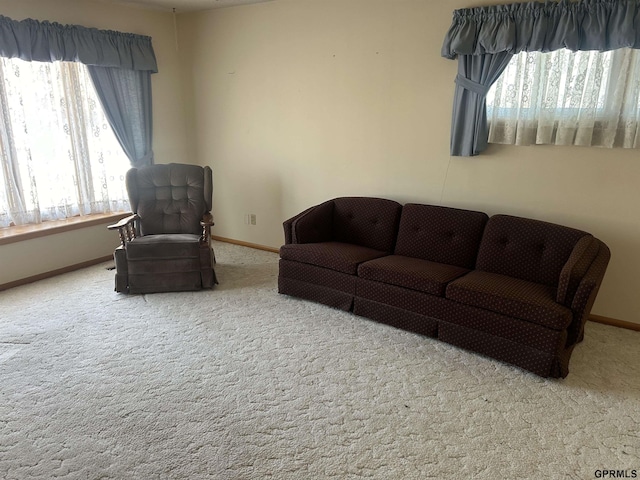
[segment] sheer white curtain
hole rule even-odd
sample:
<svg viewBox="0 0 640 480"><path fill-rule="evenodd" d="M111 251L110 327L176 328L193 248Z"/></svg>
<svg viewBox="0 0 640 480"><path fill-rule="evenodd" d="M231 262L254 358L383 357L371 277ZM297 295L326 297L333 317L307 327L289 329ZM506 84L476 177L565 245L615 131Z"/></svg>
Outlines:
<svg viewBox="0 0 640 480"><path fill-rule="evenodd" d="M520 145L541 144L574 145L608 147L640 148L640 51L624 48L606 52L584 51L573 52L565 49L547 53L537 52L523 52L514 56L508 66L487 94L487 113L489 124L489 142Z"/></svg>
<svg viewBox="0 0 640 480"><path fill-rule="evenodd" d="M129 210L124 177L131 164L115 137L104 114L85 65L75 62L28 62L18 59L0 58L0 129L0 227L61 219L73 216Z"/></svg>

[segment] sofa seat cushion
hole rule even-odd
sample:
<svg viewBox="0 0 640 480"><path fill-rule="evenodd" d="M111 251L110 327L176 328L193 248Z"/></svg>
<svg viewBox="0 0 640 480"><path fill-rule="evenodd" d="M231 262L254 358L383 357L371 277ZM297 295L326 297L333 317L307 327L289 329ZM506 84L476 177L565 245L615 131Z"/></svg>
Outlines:
<svg viewBox="0 0 640 480"><path fill-rule="evenodd" d="M469 272L469 270L464 268L400 255L391 255L362 263L358 269L358 277L365 279L407 288L438 296L444 296L447 284L457 278Z"/></svg>
<svg viewBox="0 0 640 480"><path fill-rule="evenodd" d="M132 241L127 243L126 248L127 256L128 260L155 259L153 260L179 258L199 258L200 252L200 236L193 234L160 234L158 235L148 235L134 238Z"/></svg>
<svg viewBox="0 0 640 480"><path fill-rule="evenodd" d="M318 266L345 273L355 275L357 271L358 265L364 262L378 258L386 255L385 252L353 244L338 242L322 242L318 243L296 244L283 245L280 250L280 257L285 260L295 261Z"/></svg>
<svg viewBox="0 0 640 480"><path fill-rule="evenodd" d="M498 274L476 270L452 282L447 286L446 295L448 299L508 316L517 318L557 330L565 329L570 323L572 319L572 313L569 309L555 302L556 291L552 287Z"/></svg>

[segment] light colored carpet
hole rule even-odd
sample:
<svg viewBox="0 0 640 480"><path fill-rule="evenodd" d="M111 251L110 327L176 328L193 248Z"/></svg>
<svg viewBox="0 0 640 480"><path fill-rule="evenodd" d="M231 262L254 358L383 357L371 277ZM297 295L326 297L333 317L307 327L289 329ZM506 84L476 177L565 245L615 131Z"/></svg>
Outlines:
<svg viewBox="0 0 640 480"><path fill-rule="evenodd" d="M267 479L405 479L596 478L597 469L640 469L640 335L630 331L589 323L585 341L575 350L567 380L545 380L518 369L441 343L326 307L276 294L278 255L217 242L219 287L212 291L129 296L113 293L113 272L100 265L0 293L0 477L6 479Z"/></svg>

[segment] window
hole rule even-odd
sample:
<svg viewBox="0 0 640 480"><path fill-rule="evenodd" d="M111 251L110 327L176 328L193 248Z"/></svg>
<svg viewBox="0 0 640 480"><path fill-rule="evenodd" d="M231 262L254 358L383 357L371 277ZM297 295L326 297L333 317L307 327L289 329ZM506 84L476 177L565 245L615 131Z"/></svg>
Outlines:
<svg viewBox="0 0 640 480"><path fill-rule="evenodd" d="M129 160L118 143L104 114L85 65L74 62L28 62L18 59L0 58L0 227L60 219L80 215L125 211L129 209L124 176L130 165Z"/></svg>
<svg viewBox="0 0 640 480"><path fill-rule="evenodd" d="M522 145L538 144L587 145L606 147L640 148L639 128L640 120L640 53L636 50L626 48L606 52L558 50L550 53L524 52L514 56L505 70L487 94L487 114L489 125L489 142Z"/></svg>

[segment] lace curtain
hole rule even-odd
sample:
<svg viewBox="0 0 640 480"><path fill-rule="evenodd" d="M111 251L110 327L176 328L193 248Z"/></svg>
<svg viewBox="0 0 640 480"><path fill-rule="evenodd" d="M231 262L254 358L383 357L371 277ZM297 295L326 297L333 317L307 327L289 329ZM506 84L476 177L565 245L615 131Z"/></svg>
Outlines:
<svg viewBox="0 0 640 480"><path fill-rule="evenodd" d="M565 49L547 53L535 52L523 52L513 58L487 95L487 113L489 124L489 142L516 145L547 144L636 148L640 147L639 129L640 87L640 53L636 50L626 48L606 52L588 51L572 52Z"/></svg>
<svg viewBox="0 0 640 480"><path fill-rule="evenodd" d="M129 210L124 176L130 164L114 135L104 114L85 65L75 62L27 62L18 59L0 58L0 153L0 226L18 225L65 218L78 215Z"/></svg>
<svg viewBox="0 0 640 480"><path fill-rule="evenodd" d="M575 51L610 51L626 48L640 49L640 0L562 0L541 2L531 1L455 10L451 26L445 36L441 52L442 56L449 59L458 59L458 74L456 78L452 119L451 154L465 156L479 155L486 147L489 133L486 111L486 96L490 87L500 76L513 56L521 52L551 52L564 49ZM616 125L616 143L619 138L632 136L631 129L623 130L617 127L628 121L624 118ZM571 136L560 128L560 138ZM617 76L620 72L614 64L612 70ZM611 132L614 127L610 124L603 128ZM596 135L600 124L596 121ZM576 136L583 137L579 131Z"/></svg>

